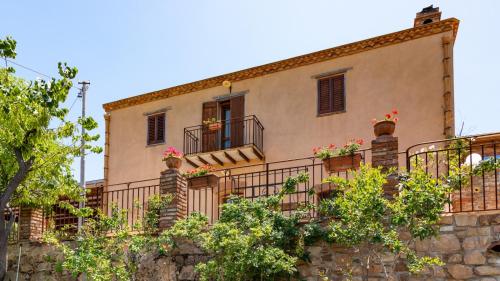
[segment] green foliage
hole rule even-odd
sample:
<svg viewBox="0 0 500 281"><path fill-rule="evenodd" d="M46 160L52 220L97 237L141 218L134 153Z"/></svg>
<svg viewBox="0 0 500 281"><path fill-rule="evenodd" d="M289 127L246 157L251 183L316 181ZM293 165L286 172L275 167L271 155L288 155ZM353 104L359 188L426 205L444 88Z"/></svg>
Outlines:
<svg viewBox="0 0 500 281"><path fill-rule="evenodd" d="M412 237L423 239L437 234L435 226L439 220L445 204L449 202L448 194L454 190L448 185L443 183L438 179L433 178L427 175L425 171L421 169L417 169L408 174L404 174L399 177L399 193L389 206L390 207L391 223L396 226L405 228L411 233Z"/></svg>
<svg viewBox="0 0 500 281"><path fill-rule="evenodd" d="M446 185L442 184L439 180L433 179L420 169L413 170L410 174L401 176L399 185L400 193L390 200L385 198L383 187L387 180L387 175L380 170L363 165L358 172L353 173L353 178L349 180L337 177L330 177L326 181L334 184L340 192L333 198L322 201L321 211L336 218L329 223L328 230L328 240L349 247L363 248L363 251L367 252L365 266L371 258L377 257L381 252L391 252L397 257L405 256L408 262L410 271L415 272L428 265L441 264L440 259L428 257L418 257L408 245L416 239L423 239L436 234L435 226L447 200L447 194L452 190ZM412 239L403 239L399 236L404 232L409 233Z"/></svg>
<svg viewBox="0 0 500 281"><path fill-rule="evenodd" d="M160 210L165 208L173 201L173 197L170 193L169 195L154 195L149 198L148 203L148 210L144 216L144 222L140 225L135 226L136 229L141 228L144 232L152 234L157 232L159 226Z"/></svg>
<svg viewBox="0 0 500 281"><path fill-rule="evenodd" d="M118 280L130 280L131 265L128 262L127 254L123 245L127 244L130 238L127 226L127 219L126 212L113 208L110 218L102 214L98 214L98 219L88 219L84 225L83 229L77 235L74 248L68 243L61 242L58 238L55 233L48 233L44 236L46 242L56 245L64 253L64 260L62 267L72 273L76 278L82 273L86 273L89 280L102 281L115 279ZM107 235L111 232L115 232L114 236L110 237Z"/></svg>
<svg viewBox="0 0 500 281"><path fill-rule="evenodd" d="M92 152L100 152L101 148L92 146L92 142L98 139L98 135L82 134L78 132L76 124L66 119L69 110L63 107L72 86L72 80L77 73L77 68L68 67L65 63L58 63L59 78L53 78L48 81L40 79L29 81L15 77L15 68L8 67L7 58L14 59L16 55L16 41L9 37L0 41L0 54L5 60L6 68L0 68L0 204L0 210L11 210L14 206L47 207L56 204L61 196L80 200L80 187L73 177L71 169L71 165L75 156L79 156L81 152L79 142L81 138L87 139L86 149ZM11 211L7 223L5 216L0 216L0 252L5 253L0 256L0 279L4 278L6 270L6 256L7 238L14 226L15 216ZM97 124L92 118L88 117L77 121L88 131L95 129Z"/></svg>
<svg viewBox="0 0 500 281"><path fill-rule="evenodd" d="M80 155L79 141L81 136L78 132L76 124L66 120L68 109L61 106L66 100L74 78L78 69L69 67L65 64L59 62L58 67L60 79L53 78L49 81L38 79L34 81L27 81L13 76L14 68L0 69L0 136L0 191L2 195L2 199L0 203L9 202L11 206L23 205L38 206L48 206L56 203L60 196L67 196L73 198L79 198L79 185L73 178L70 167L74 157ZM6 58L14 58L16 42L10 38L0 41L0 55ZM93 152L100 152L100 148L92 146L92 142L98 139L98 135L86 134L82 136L88 141L86 147ZM97 128L97 124L91 117L78 120L78 124L83 124L87 131Z"/></svg>
<svg viewBox="0 0 500 281"><path fill-rule="evenodd" d="M488 172L492 172L498 169L500 169L500 159L496 159L495 157L491 157L489 158L481 161L478 165L473 168L473 174L477 176L488 173Z"/></svg>
<svg viewBox="0 0 500 281"><path fill-rule="evenodd" d="M301 206L300 210L290 215L284 215L281 210L280 203L285 196L295 191L297 184L307 182L308 174L301 174L295 177L288 178L278 194L253 201L233 196L222 208L220 219L209 228L207 218L199 214L193 214L186 219L177 222L173 227L162 234L163 240L169 245L174 245L175 239L183 238L191 240L200 246L212 258L207 262L198 264L196 268L202 280L278 280L292 275L297 272L296 264L299 259L307 260L307 254L303 247L308 243L312 243L320 228L312 223L302 223L308 216L311 206Z"/></svg>
<svg viewBox="0 0 500 281"><path fill-rule="evenodd" d="M100 212L93 218L87 218L82 230L76 234L74 244L65 242L67 235L64 231L54 231L45 233L44 240L58 247L64 253L64 261L55 263L60 267L60 270L65 269L77 277L85 273L88 279L94 281L117 280L133 280L141 256L158 245L159 241L156 236L160 209L168 205L172 199L172 195L164 196L155 195L148 200L148 208L145 214L145 223L134 226L139 228L130 228L126 210L121 210L113 206L110 217ZM133 232L141 230L143 231L139 234Z"/></svg>

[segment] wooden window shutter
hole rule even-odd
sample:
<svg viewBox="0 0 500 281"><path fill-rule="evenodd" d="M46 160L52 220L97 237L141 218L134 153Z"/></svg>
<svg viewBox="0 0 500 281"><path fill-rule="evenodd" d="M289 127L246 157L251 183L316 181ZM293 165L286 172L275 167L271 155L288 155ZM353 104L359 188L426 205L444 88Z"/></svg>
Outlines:
<svg viewBox="0 0 500 281"><path fill-rule="evenodd" d="M333 112L337 112L344 111L345 109L345 105L344 84L344 75L340 75L332 78L333 90L333 101L332 110Z"/></svg>
<svg viewBox="0 0 500 281"><path fill-rule="evenodd" d="M148 129L147 138L147 143L148 145L154 143L155 139L155 120L154 116L148 116L147 123L147 131Z"/></svg>
<svg viewBox="0 0 500 281"><path fill-rule="evenodd" d="M156 142L164 142L165 140L165 114L161 114L157 116L156 121Z"/></svg>
<svg viewBox="0 0 500 281"><path fill-rule="evenodd" d="M238 147L243 146L244 142L245 123L244 120L244 95L234 97L230 99L231 119L231 147Z"/></svg>
<svg viewBox="0 0 500 281"><path fill-rule="evenodd" d="M329 113L332 111L331 104L332 104L331 99L332 101L331 94L331 83L330 79L326 78L327 79L322 79L318 80L318 114L322 114Z"/></svg>
<svg viewBox="0 0 500 281"><path fill-rule="evenodd" d="M209 131L208 126L202 125L202 152L206 152L218 150L218 131ZM217 114L218 104L215 100L210 102L203 103L202 108L202 122L209 119L213 118L217 118Z"/></svg>
<svg viewBox="0 0 500 281"><path fill-rule="evenodd" d="M318 115L336 112L340 112L345 111L345 95L344 74L318 80Z"/></svg>
<svg viewBox="0 0 500 281"><path fill-rule="evenodd" d="M207 102L203 103L202 120L203 121L213 118L217 118L217 111L218 103L215 101L210 101L212 102Z"/></svg>

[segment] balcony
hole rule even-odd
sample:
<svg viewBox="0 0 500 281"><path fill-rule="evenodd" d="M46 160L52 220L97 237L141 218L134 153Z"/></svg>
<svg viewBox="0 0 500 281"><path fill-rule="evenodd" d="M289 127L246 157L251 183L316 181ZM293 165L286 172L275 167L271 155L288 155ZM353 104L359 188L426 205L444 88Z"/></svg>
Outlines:
<svg viewBox="0 0 500 281"><path fill-rule="evenodd" d="M227 164L235 164L239 162L250 162L253 160L264 160L263 147L263 126L256 116L251 115L241 118L237 118L220 121L212 125L200 125L188 127L184 129L184 151L186 160L192 167L198 167L206 164L223 166Z"/></svg>

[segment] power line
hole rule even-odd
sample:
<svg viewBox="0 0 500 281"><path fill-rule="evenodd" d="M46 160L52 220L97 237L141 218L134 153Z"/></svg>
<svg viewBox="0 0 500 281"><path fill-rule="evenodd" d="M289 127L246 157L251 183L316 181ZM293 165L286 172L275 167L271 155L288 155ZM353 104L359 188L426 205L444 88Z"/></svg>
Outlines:
<svg viewBox="0 0 500 281"><path fill-rule="evenodd" d="M71 110L75 104L79 97L78 96L76 97L75 98L70 107L68 111L68 113L72 111Z"/></svg>
<svg viewBox="0 0 500 281"><path fill-rule="evenodd" d="M38 71L34 69L20 64L9 59L6 59L6 61L22 68L35 73L39 75L43 76L49 79L54 78L50 76ZM81 88L75 87L77 86L73 86L71 87L77 89L81 91Z"/></svg>
<svg viewBox="0 0 500 281"><path fill-rule="evenodd" d="M36 70L32 68L22 65L9 59L5 59L6 63L8 62L18 66L29 71L33 72L37 74L45 77L49 79L53 78L52 77ZM71 111L79 97L80 96L76 96L73 101L71 105L68 110L68 113L71 112ZM72 86L72 88L79 90L81 93L82 89L75 86ZM61 123L60 126L62 123L61 121Z"/></svg>

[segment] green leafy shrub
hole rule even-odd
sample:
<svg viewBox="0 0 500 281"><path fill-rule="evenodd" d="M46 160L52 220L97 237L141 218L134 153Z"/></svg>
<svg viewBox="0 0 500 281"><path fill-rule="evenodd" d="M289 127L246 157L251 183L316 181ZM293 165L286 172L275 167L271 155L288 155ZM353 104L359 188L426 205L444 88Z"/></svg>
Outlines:
<svg viewBox="0 0 500 281"><path fill-rule="evenodd" d="M417 239L424 239L437 234L435 227L451 190L449 186L442 184L439 180L431 178L421 169L414 170L410 173L399 177L399 193L393 199L389 199L384 196L384 186L387 182L387 174L378 169L363 165L358 172L353 173L353 178L349 180L338 177L332 177L325 180L335 185L340 192L333 198L322 201L321 210L331 216L336 217L328 224L327 235L327 240L348 247L353 247L363 254L362 261L365 271L374 261L381 262L380 256L388 252L393 254L396 260L405 256L410 272L418 272L426 266L442 264L439 259L430 257L418 257L409 245ZM403 239L400 233L409 233L411 239Z"/></svg>
<svg viewBox="0 0 500 281"><path fill-rule="evenodd" d="M202 280L277 280L294 275L297 271L296 265L298 260L308 260L307 254L304 247L321 235L320 228L313 223L304 223L308 217L312 206L305 205L291 215L284 215L281 210L281 202L284 196L295 191L297 184L307 182L308 174L301 174L295 177L288 178L278 194L252 201L244 198L232 197L229 202L223 205L220 219L213 226L208 227L208 220L200 214L193 214L186 219L178 222L170 229L162 234L162 239L169 245L174 245L174 240L181 238L189 239L198 245L212 258L207 262L199 263L196 267Z"/></svg>
<svg viewBox="0 0 500 281"><path fill-rule="evenodd" d="M82 212L76 209L71 210L81 216L87 216L84 226L74 237L74 243L66 243L67 233L63 231L54 231L45 233L44 240L60 249L64 255L64 261L56 263L58 270L66 269L75 277L85 274L89 280L97 281L118 280L122 281L133 280L141 256L156 248L160 243L156 234L158 229L159 211L170 203L172 199L171 195L162 196L154 195L148 201L148 208L145 213L144 221L130 228L128 219L127 210L118 209L115 204L112 208L110 217L100 212L95 216L88 212Z"/></svg>

